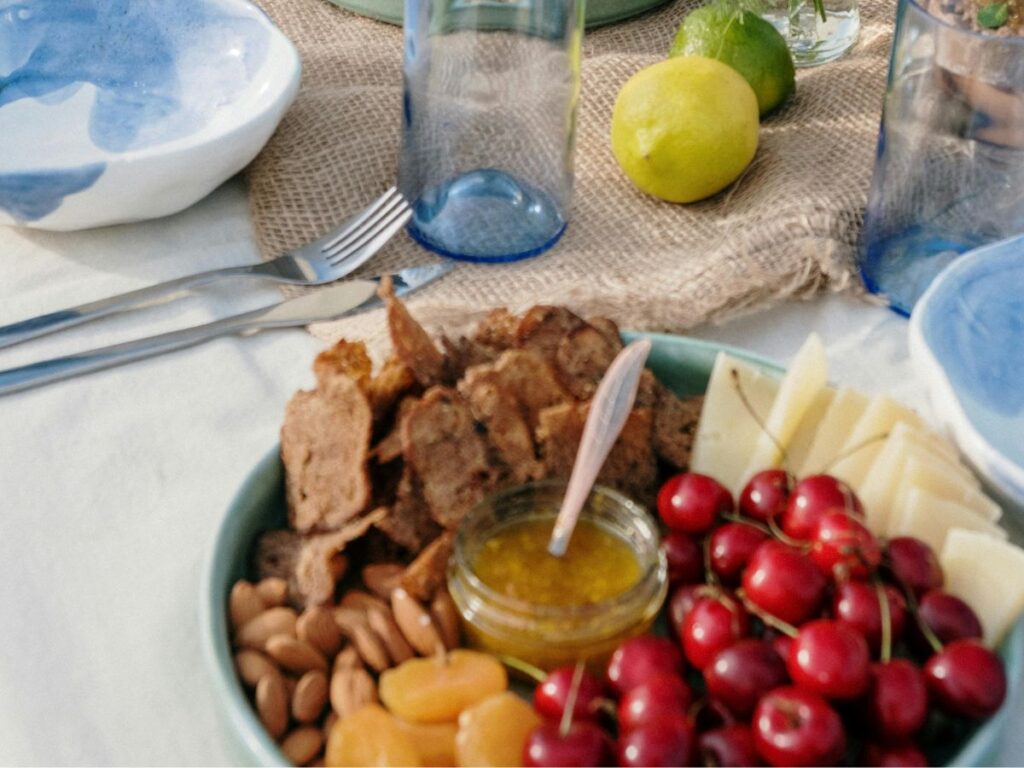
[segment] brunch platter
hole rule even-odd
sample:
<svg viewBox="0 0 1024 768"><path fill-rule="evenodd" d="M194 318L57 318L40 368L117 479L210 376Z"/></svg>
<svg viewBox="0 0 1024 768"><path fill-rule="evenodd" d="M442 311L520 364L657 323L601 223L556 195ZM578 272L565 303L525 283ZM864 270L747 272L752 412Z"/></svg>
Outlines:
<svg viewBox="0 0 1024 768"><path fill-rule="evenodd" d="M489 572L481 564L477 518L511 508L510 496L527 489L536 524L547 508L538 487L568 475L589 397L621 342L614 323L539 306L519 317L497 310L469 337L435 343L392 296L387 311L395 354L375 373L360 344L342 341L316 358L317 390L298 393L287 408L281 445L256 468L229 511L209 562L203 620L207 652L245 762L258 764L397 765L703 764L822 764L928 760L933 764L977 764L995 750L1006 707L1024 665L1024 639L1017 617L1024 602L1024 553L1004 540L993 504L947 442L912 412L887 398L830 386L821 343L811 336L787 372L746 353L678 337L651 335L653 351L637 405L598 482L657 511L661 556L645 573L665 587L651 599L661 610L650 634L650 620L609 628L604 644L577 646L579 664L531 656L526 645L494 645L494 623L481 623L480 601L506 607L510 596L477 582L475 600L465 600L459 578L475 583ZM621 607L630 591L611 585L612 595L590 595L596 606ZM535 618L581 606L546 605L534 594ZM785 732L786 711L799 711L804 727ZM640 508L615 514L640 521L653 517ZM499 530L516 532L511 516Z"/></svg>

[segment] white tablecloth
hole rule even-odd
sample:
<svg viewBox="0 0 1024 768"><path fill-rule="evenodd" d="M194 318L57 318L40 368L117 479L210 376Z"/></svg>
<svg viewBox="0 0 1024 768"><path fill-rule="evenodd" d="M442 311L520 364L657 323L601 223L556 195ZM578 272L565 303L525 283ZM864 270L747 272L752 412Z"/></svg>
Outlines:
<svg viewBox="0 0 1024 768"><path fill-rule="evenodd" d="M219 340L197 348L0 399L0 608L0 764L227 764L232 760L201 660L197 624L201 566L223 512L245 475L276 441L284 406L292 391L311 384L310 362L321 344L301 329ZM0 228L0 324L201 269L244 263L255 258L242 187L233 181L187 212L159 221L81 233L53 234ZM925 410L923 391L907 360L904 320L850 297L830 296L806 304L791 304L723 326L699 328L693 335L746 347L786 363L810 330L820 333L826 342L834 379L874 392L887 392ZM197 322L278 299L275 289L245 290L236 283L180 306L155 308L0 352L1 368ZM1018 711L1003 754L1008 765L1024 762L1024 717Z"/></svg>

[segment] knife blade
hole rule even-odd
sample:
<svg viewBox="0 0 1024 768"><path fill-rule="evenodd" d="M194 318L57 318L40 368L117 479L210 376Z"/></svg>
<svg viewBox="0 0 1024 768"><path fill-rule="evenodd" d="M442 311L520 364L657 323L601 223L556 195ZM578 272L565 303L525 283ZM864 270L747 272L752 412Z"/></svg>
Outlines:
<svg viewBox="0 0 1024 768"><path fill-rule="evenodd" d="M381 278L374 278L345 281L296 298L201 325L6 370L0 371L0 395L8 394L192 346L217 337L230 334L249 334L261 329L291 327L338 319L380 307L384 303L375 295ZM454 261L445 261L430 265L407 268L391 275L396 295L403 296L438 279L453 269Z"/></svg>

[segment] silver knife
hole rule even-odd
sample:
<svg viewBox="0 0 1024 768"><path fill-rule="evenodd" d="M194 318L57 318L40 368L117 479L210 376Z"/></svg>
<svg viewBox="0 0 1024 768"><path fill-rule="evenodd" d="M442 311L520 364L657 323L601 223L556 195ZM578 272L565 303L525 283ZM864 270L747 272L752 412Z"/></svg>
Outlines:
<svg viewBox="0 0 1024 768"><path fill-rule="evenodd" d="M184 329L6 370L0 371L0 395L8 394L176 350L193 346L205 341L228 334L248 334L262 329L298 326L353 315L381 306L383 302L376 296L380 277L360 280L350 280L277 304ZM392 275L396 295L401 296L428 284L448 273L455 263L447 260L433 265L407 268Z"/></svg>

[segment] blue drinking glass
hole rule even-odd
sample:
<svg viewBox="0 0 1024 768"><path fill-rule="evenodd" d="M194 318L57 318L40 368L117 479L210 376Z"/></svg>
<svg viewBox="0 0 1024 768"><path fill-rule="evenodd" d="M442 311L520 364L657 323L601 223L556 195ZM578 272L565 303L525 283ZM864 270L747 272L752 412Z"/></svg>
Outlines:
<svg viewBox="0 0 1024 768"><path fill-rule="evenodd" d="M452 258L488 262L513 261L542 253L557 241L567 225L573 182L573 157L584 7L583 0L406 0L402 147L399 166L399 187L414 206L408 232L425 247Z"/></svg>
<svg viewBox="0 0 1024 768"><path fill-rule="evenodd" d="M866 212L859 268L868 290L883 295L897 312L908 315L933 278L962 252L1024 231L1024 38L975 32L955 14L960 5L953 0L900 0L873 179Z"/></svg>

